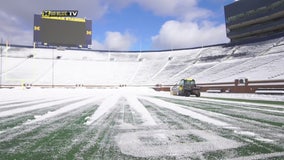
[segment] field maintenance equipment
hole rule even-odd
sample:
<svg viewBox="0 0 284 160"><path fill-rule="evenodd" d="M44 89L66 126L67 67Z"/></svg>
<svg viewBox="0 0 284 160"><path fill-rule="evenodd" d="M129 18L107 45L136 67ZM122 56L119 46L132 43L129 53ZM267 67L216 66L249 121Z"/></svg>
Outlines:
<svg viewBox="0 0 284 160"><path fill-rule="evenodd" d="M200 88L196 86L195 80L191 78L185 78L187 79L182 79L176 84L172 87L171 87L170 91L172 95L185 96L195 95L196 97L200 97Z"/></svg>

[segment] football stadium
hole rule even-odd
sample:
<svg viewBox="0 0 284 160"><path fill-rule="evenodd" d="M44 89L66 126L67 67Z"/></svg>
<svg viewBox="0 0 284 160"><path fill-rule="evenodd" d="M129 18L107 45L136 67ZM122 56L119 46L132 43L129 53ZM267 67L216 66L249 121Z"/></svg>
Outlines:
<svg viewBox="0 0 284 160"><path fill-rule="evenodd" d="M88 48L92 41L92 21L85 18L49 16L57 12L49 11L34 15L33 34L34 44L30 46L1 42L0 97L0 159L6 160L15 159L128 159L201 159L263 160L267 159L280 160L284 158L284 0L240 0L224 6L227 35L231 42L197 47L160 50L121 51L113 50L96 50ZM184 96L179 95L186 87L180 80L186 81L194 79L193 89L200 91L199 97L189 93ZM177 95L172 95L174 87L178 89Z"/></svg>

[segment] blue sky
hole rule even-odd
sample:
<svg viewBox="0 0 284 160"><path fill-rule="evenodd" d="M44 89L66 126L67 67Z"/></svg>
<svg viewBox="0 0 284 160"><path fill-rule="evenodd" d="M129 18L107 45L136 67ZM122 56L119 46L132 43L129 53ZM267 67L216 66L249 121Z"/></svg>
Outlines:
<svg viewBox="0 0 284 160"><path fill-rule="evenodd" d="M80 11L78 17L86 17L93 21L93 49L118 50L141 50L164 49L183 48L214 44L228 42L225 32L224 15L223 6L234 2L234 0L79 0L72 1L62 0L51 0L47 1L29 0L10 0L1 3L0 10L0 37L14 44L19 44L32 45L33 35L33 14L39 13L43 10L52 9L75 9Z"/></svg>

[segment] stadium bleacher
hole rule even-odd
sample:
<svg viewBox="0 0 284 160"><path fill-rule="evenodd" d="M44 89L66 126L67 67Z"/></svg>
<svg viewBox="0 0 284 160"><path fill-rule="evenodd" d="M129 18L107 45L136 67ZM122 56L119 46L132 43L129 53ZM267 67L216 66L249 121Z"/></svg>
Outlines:
<svg viewBox="0 0 284 160"><path fill-rule="evenodd" d="M255 43L232 46L227 46L221 45L188 49L157 51L137 52L78 50L62 50L42 48L10 47L4 50L2 59L3 63L2 74L2 84L52 84L51 80L55 84L85 84L89 85L102 84L173 84L180 79L186 77L193 77L199 82L220 82L231 81L242 76L252 80L284 79L284 62L284 51L283 38L276 39Z"/></svg>

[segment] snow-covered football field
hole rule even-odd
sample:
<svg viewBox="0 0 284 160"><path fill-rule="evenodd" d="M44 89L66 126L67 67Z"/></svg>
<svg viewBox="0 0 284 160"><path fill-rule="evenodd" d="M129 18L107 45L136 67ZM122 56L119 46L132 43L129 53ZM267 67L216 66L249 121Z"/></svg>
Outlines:
<svg viewBox="0 0 284 160"><path fill-rule="evenodd" d="M284 96L262 96L271 101L258 103L257 101L232 101L212 99L212 94L204 93L200 98L171 96L168 92L156 92L152 89L144 88L78 89L41 89L33 88L28 90L20 89L0 89L0 159L134 159L248 159L284 159ZM242 99L263 99L255 94L236 97ZM223 98L226 95L218 95Z"/></svg>

